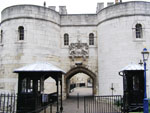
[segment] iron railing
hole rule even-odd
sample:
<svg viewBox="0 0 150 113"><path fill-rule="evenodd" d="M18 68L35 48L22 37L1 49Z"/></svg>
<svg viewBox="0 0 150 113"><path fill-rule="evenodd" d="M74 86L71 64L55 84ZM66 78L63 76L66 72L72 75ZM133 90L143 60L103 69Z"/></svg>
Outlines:
<svg viewBox="0 0 150 113"><path fill-rule="evenodd" d="M16 113L16 109L17 95L15 94L0 94L0 113Z"/></svg>
<svg viewBox="0 0 150 113"><path fill-rule="evenodd" d="M84 97L84 113L122 113L122 99L121 95L114 95L112 96L90 96Z"/></svg>

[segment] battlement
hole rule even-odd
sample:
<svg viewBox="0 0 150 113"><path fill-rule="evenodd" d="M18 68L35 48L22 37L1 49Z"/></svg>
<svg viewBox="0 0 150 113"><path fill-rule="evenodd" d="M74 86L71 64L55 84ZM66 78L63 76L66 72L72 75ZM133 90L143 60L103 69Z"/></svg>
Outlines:
<svg viewBox="0 0 150 113"><path fill-rule="evenodd" d="M56 6L48 6L49 9L56 11Z"/></svg>
<svg viewBox="0 0 150 113"><path fill-rule="evenodd" d="M59 18L60 16L58 12L56 11L55 10L55 6L51 6L47 7L32 5L13 5L15 6L11 6L6 8L2 11L2 15L1 20L2 22L6 21L10 19L23 18L31 18L31 19L33 18L40 19L53 22L54 23L58 23L60 22L60 18Z"/></svg>
<svg viewBox="0 0 150 113"><path fill-rule="evenodd" d="M96 13L100 11L100 10L104 8L104 2L100 2L102 3L97 3L97 6Z"/></svg>
<svg viewBox="0 0 150 113"><path fill-rule="evenodd" d="M96 12L97 13L104 8L104 2L100 2L102 3L97 3ZM115 2L107 2L107 6L105 7L108 7L115 4L113 3Z"/></svg>
<svg viewBox="0 0 150 113"><path fill-rule="evenodd" d="M107 2L107 7L112 6L110 5L114 5L114 2Z"/></svg>
<svg viewBox="0 0 150 113"><path fill-rule="evenodd" d="M67 11L66 6L59 6L59 14L67 14Z"/></svg>
<svg viewBox="0 0 150 113"><path fill-rule="evenodd" d="M98 22L100 23L105 21L108 20L120 17L129 17L127 16L131 15L129 16L134 15L132 16L137 15L143 15L147 16L145 15L149 16L150 14L149 9L150 11L150 8L147 6L150 6L150 2L134 1L130 2L126 2L120 3L122 2L118 3L114 4L116 5L109 4L109 7L104 8L100 11L97 13L98 17Z"/></svg>

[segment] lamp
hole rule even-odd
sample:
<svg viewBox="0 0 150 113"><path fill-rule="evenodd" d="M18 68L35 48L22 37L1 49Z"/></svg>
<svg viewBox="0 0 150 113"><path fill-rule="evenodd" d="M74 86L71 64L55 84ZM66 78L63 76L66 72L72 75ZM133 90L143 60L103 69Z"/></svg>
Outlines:
<svg viewBox="0 0 150 113"><path fill-rule="evenodd" d="M149 50L148 52L146 48L144 48L142 52L141 52L143 56L144 68L144 102L143 100L144 113L148 113L148 101L146 91L146 61L148 60L149 54Z"/></svg>
<svg viewBox="0 0 150 113"><path fill-rule="evenodd" d="M142 52L141 52L143 56L143 60L144 62L148 60L149 54L149 50L148 52L146 48L144 48Z"/></svg>

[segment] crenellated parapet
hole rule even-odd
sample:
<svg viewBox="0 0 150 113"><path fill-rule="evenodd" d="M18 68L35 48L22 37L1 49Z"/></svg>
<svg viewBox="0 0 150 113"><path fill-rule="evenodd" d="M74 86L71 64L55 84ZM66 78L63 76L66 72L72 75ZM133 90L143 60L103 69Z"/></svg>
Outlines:
<svg viewBox="0 0 150 113"><path fill-rule="evenodd" d="M132 1L130 2L117 3L114 5L113 6L111 2L111 5L110 3L108 7L104 8L100 11L97 13L98 17L98 24L99 24L105 21L116 18L125 17L138 15L145 16L149 16L150 14L150 2L136 1Z"/></svg>
<svg viewBox="0 0 150 113"><path fill-rule="evenodd" d="M104 8L104 2L100 2L102 3L97 3L96 13L97 13Z"/></svg>
<svg viewBox="0 0 150 113"><path fill-rule="evenodd" d="M48 8L50 8L52 10L56 11L56 6L48 6Z"/></svg>
<svg viewBox="0 0 150 113"><path fill-rule="evenodd" d="M66 6L59 6L59 14L67 14L67 11Z"/></svg>
<svg viewBox="0 0 150 113"><path fill-rule="evenodd" d="M50 7L47 8L47 7L38 6L34 5L14 5L16 6L11 6L4 9L1 14L2 15L1 18L1 22L3 23L5 21L13 19L35 19L39 20L48 21L56 24L60 24L60 17L59 13L55 11L55 7L50 6Z"/></svg>
<svg viewBox="0 0 150 113"><path fill-rule="evenodd" d="M114 4L114 2L107 2L107 7L108 7Z"/></svg>

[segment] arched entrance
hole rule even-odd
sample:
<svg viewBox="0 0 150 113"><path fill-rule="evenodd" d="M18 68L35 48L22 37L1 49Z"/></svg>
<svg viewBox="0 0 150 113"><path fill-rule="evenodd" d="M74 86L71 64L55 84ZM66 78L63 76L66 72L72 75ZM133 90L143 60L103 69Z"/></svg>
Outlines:
<svg viewBox="0 0 150 113"><path fill-rule="evenodd" d="M93 95L97 94L96 93L96 83L97 85L96 75L91 71L89 69L82 66L78 66L76 67L75 67L68 71L65 76L65 80L66 92L67 98L69 96L70 82L71 77L72 77L77 74L79 73L83 73L87 75L91 78L93 82L92 81L93 85L92 83L92 90L93 88L92 92L93 90Z"/></svg>

